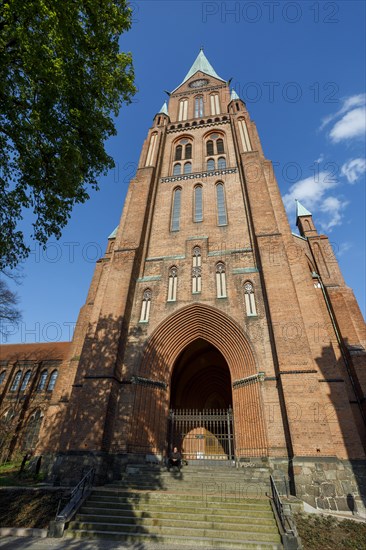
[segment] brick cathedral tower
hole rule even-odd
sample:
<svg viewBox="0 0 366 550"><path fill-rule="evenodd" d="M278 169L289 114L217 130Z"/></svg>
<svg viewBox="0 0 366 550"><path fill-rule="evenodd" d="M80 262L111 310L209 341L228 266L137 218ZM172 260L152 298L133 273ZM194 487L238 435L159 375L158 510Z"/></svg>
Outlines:
<svg viewBox="0 0 366 550"><path fill-rule="evenodd" d="M319 234L310 213L298 202L297 211L298 236L291 232L271 162L265 158L256 128L242 100L216 72L201 50L191 69L155 117L144 144L135 178L131 180L120 224L109 237L106 253L97 263L89 293L79 317L69 357L60 375L53 399L42 427L38 451L48 458L49 470L73 471L79 464L94 463L111 478L124 461L164 455L171 444L179 444L189 460L213 459L267 464L268 468L289 468L297 493L312 502L316 485L321 499L326 497L319 488L330 470L334 480L345 469L357 495L358 469L365 459L365 401L366 379L364 322L351 289L346 286L326 236ZM344 498L346 489L336 489L334 498Z"/></svg>

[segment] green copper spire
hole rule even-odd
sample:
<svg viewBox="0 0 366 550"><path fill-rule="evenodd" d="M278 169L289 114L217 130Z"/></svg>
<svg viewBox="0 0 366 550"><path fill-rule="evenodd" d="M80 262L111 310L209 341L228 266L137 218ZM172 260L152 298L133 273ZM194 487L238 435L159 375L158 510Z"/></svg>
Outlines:
<svg viewBox="0 0 366 550"><path fill-rule="evenodd" d="M167 102L165 101L163 105L160 110L159 110L157 114L164 114L168 116L169 116Z"/></svg>
<svg viewBox="0 0 366 550"><path fill-rule="evenodd" d="M234 89L232 89L230 99L230 101L236 100L240 99L240 98Z"/></svg>
<svg viewBox="0 0 366 550"><path fill-rule="evenodd" d="M312 216L311 212L310 212L296 199L295 198L297 207L296 214L297 218L303 216Z"/></svg>
<svg viewBox="0 0 366 550"><path fill-rule="evenodd" d="M185 77L183 81L174 91L178 88L183 84L196 73L199 71L225 82L225 80L218 76L218 75L209 62L204 53L202 47L197 57L192 66Z"/></svg>

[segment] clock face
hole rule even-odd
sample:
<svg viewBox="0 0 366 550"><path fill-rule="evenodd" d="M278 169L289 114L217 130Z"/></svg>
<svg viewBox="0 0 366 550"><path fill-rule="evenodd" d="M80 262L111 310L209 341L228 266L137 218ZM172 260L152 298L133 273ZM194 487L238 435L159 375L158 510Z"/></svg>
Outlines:
<svg viewBox="0 0 366 550"><path fill-rule="evenodd" d="M200 79L192 81L189 85L192 88L199 88L207 85L208 84L208 80L206 79Z"/></svg>

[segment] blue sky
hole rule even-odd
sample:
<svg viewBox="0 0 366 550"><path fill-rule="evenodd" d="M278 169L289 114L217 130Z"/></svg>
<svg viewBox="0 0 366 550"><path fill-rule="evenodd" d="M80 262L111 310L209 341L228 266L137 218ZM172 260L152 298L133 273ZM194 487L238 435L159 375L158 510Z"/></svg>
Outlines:
<svg viewBox="0 0 366 550"><path fill-rule="evenodd" d="M277 178L288 212L291 225L295 228L295 197L311 211L318 230L329 235L347 284L353 288L362 310L365 315L365 50L365 2L252 2L150 1L133 1L133 29L121 37L121 49L132 52L139 91L131 105L122 108L117 121L118 134L106 146L115 159L116 169L100 180L100 192L92 192L89 202L75 208L69 224L59 241L51 240L45 252L33 242L31 256L23 265L24 281L17 289L24 320L18 328L13 327L7 343L69 340L79 312L85 300L97 258L104 253L108 236L118 224L128 184L135 171L144 139L154 116L167 96L163 90L172 90L181 82L202 46L211 64L222 78L232 78L232 86L245 101L251 116L256 123L266 157L273 161Z"/></svg>

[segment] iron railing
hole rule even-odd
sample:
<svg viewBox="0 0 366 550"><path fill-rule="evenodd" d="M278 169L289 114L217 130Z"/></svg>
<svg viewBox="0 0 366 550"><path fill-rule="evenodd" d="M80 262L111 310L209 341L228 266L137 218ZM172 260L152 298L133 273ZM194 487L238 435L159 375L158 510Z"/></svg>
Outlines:
<svg viewBox="0 0 366 550"><path fill-rule="evenodd" d="M204 460L229 460L234 459L234 442L233 419L233 412L230 407L228 410L216 409L207 409L203 410L189 409L180 409L170 410L169 419L169 449L171 450L176 446L181 452L184 459L189 460L203 459Z"/></svg>
<svg viewBox="0 0 366 550"><path fill-rule="evenodd" d="M297 537L298 535L295 523L290 515L284 512L284 507L282 502L274 480L272 475L270 475L270 480L272 495L273 500L277 514L281 524L281 526L285 534L290 536Z"/></svg>
<svg viewBox="0 0 366 550"><path fill-rule="evenodd" d="M95 469L91 468L84 476L81 480L76 486L71 493L70 498L68 502L63 508L60 513L59 510L62 501L59 502L59 506L56 514L55 521L65 523L69 521L82 502L89 494L91 490L93 484Z"/></svg>

